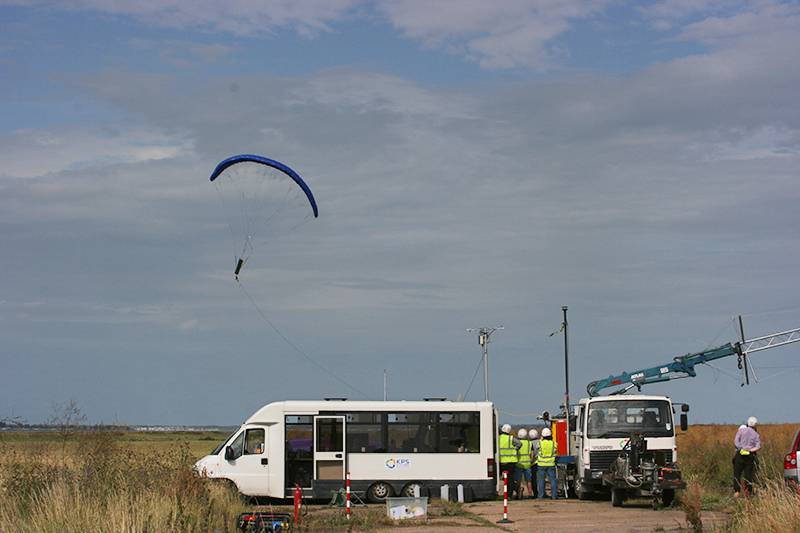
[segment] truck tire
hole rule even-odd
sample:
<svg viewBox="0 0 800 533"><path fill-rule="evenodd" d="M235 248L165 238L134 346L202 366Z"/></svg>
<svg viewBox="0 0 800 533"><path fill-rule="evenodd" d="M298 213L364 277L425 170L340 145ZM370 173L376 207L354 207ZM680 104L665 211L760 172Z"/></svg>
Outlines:
<svg viewBox="0 0 800 533"><path fill-rule="evenodd" d="M675 496L675 489L665 489L662 494L661 499L664 507L669 507L673 504Z"/></svg>
<svg viewBox="0 0 800 533"><path fill-rule="evenodd" d="M578 499L583 501L590 500L594 492L588 489L587 489L585 484L584 484L579 481L575 482L574 490L575 494Z"/></svg>
<svg viewBox="0 0 800 533"><path fill-rule="evenodd" d="M611 491L611 501L613 507L622 507L624 500L624 489L613 488Z"/></svg>

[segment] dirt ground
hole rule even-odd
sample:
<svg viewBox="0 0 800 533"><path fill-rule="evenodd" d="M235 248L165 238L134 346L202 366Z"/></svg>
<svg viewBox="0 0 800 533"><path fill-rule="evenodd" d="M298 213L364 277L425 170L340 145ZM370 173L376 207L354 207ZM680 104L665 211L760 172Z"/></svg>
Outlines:
<svg viewBox="0 0 800 533"><path fill-rule="evenodd" d="M622 508L613 508L609 501L548 500L540 501L527 500L509 502L509 519L515 521L511 524L496 524L505 531L558 533L575 532L596 532L635 533L670 531L689 531L684 514L680 509L652 510L649 504L626 503ZM405 533L429 533L432 525L437 529L463 530L476 533L498 531L495 522L502 518L502 502L479 502L465 505L465 509L487 520L490 524L482 525L474 521L455 520L448 523L429 523L427 527L405 527L393 530ZM702 515L705 530L724 524L727 518L726 513L705 511Z"/></svg>

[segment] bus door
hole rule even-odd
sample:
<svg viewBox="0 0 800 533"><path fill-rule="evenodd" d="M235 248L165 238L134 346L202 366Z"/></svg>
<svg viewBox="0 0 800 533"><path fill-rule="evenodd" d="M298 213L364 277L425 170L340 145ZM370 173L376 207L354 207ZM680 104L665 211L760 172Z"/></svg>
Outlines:
<svg viewBox="0 0 800 533"><path fill-rule="evenodd" d="M345 476L345 416L316 416L314 426L314 480L343 480Z"/></svg>

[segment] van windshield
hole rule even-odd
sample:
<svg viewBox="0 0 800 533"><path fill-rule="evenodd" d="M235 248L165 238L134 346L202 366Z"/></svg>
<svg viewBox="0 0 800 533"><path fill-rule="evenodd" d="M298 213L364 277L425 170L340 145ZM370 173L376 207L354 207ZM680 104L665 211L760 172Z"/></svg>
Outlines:
<svg viewBox="0 0 800 533"><path fill-rule="evenodd" d="M638 433L644 436L659 437L674 436L674 430L670 402L662 400L609 400L592 402L589 406L587 425L587 434L589 438L609 438L626 437L633 433Z"/></svg>
<svg viewBox="0 0 800 533"><path fill-rule="evenodd" d="M224 446L238 430L239 429L237 429L226 437L220 444L218 444L210 454L211 455L218 455Z"/></svg>

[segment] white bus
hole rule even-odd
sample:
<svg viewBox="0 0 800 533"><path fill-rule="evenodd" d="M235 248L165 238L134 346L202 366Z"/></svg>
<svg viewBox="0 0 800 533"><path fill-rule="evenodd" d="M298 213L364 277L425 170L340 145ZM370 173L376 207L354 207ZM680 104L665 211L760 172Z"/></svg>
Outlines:
<svg viewBox="0 0 800 533"><path fill-rule="evenodd" d="M438 494L440 485L463 485L466 500L493 498L496 492L495 458L497 414L491 402L411 401L349 401L336 399L320 401L285 401L270 403L257 411L236 431L209 455L199 460L194 466L200 475L231 480L242 494L257 497L289 498L297 485L311 498L330 498L333 491L342 488L346 472L350 471L352 491L363 491L371 501L378 502L392 495L412 495L418 485L422 494Z"/></svg>

